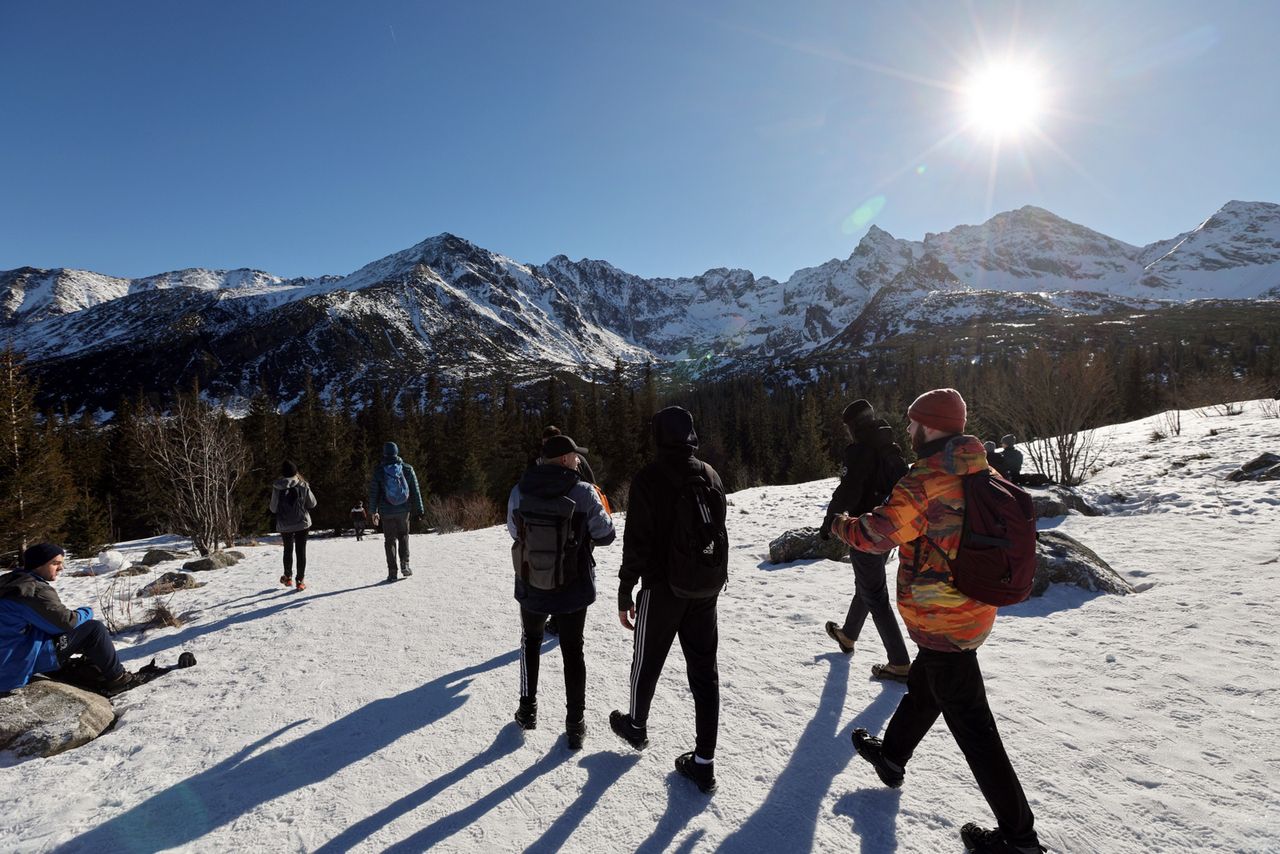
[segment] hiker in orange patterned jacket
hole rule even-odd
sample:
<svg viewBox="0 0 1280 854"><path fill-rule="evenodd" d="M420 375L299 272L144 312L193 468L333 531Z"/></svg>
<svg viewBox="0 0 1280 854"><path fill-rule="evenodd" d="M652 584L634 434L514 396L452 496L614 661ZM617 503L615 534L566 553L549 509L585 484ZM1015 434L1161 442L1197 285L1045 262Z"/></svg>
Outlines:
<svg viewBox="0 0 1280 854"><path fill-rule="evenodd" d="M919 396L908 409L909 433L918 458L884 504L856 518L841 514L833 522L831 532L857 550L880 554L898 546L897 605L912 639L921 647L907 677L907 691L886 728L883 741L858 728L852 734L859 755L874 766L881 780L890 787L899 788L912 753L941 714L958 744L999 824L991 831L970 823L961 828L962 841L971 852L1041 852L1032 813L1003 745L989 707L976 652L992 628L997 608L967 597L955 587L948 560L955 557L962 531L964 500L961 477L987 469L987 458L981 440L962 433L967 415L965 401L955 389L936 389Z"/></svg>

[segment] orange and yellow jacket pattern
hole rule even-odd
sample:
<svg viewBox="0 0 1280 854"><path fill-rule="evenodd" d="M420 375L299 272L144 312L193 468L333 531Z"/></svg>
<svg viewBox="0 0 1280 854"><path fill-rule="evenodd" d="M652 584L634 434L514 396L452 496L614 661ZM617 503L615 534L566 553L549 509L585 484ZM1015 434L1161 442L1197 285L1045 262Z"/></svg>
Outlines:
<svg viewBox="0 0 1280 854"><path fill-rule="evenodd" d="M997 608L967 597L954 586L949 560L955 557L962 532L964 505L961 476L985 470L989 464L981 441L974 436L960 435L925 446L926 453L941 442L942 448L916 461L895 487L886 503L859 517L837 516L831 532L857 550L879 554L900 546L897 582L897 606L913 640L921 647L943 651L971 650L980 646L992 629Z"/></svg>

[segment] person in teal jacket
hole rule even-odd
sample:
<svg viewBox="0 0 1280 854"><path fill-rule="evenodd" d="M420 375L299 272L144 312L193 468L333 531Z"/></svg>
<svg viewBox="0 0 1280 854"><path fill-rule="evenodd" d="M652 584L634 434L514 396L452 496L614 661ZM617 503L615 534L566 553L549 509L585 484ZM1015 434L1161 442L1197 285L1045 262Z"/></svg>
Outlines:
<svg viewBox="0 0 1280 854"><path fill-rule="evenodd" d="M38 543L27 548L23 555L23 567L0 576L0 694L26 685L34 674L58 671L73 654L79 653L102 674L98 687L110 693L125 687L133 676L121 665L104 623L94 619L92 608L85 606L70 611L63 605L52 585L63 569L65 553L60 546L50 543Z"/></svg>
<svg viewBox="0 0 1280 854"><path fill-rule="evenodd" d="M400 458L397 444L389 441L384 444L382 459L372 472L369 488L369 507L373 512L373 525L382 527L389 582L397 580L397 569L402 577L411 577L409 539L411 512L420 520L425 509L416 474L413 467ZM397 549L399 562L397 567Z"/></svg>

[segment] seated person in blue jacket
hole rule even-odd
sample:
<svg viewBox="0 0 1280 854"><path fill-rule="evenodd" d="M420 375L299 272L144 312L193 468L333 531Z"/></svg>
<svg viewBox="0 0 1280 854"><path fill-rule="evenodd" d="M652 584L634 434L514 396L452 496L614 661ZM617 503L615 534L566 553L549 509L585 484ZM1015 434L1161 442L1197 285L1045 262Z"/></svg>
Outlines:
<svg viewBox="0 0 1280 854"><path fill-rule="evenodd" d="M27 684L33 674L60 670L76 652L96 669L94 684L86 686L112 694L130 684L133 675L121 665L105 625L94 618L92 608L85 606L70 611L63 605L52 584L63 570L65 552L60 546L50 543L38 543L27 548L23 555L23 567L0 576L0 692L6 692Z"/></svg>

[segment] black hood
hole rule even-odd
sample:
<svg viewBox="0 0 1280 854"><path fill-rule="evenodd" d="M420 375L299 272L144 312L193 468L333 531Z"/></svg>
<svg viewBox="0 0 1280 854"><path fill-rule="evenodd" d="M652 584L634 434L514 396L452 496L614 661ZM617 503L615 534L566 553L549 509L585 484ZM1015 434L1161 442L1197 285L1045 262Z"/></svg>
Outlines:
<svg viewBox="0 0 1280 854"><path fill-rule="evenodd" d="M692 415L686 410L676 405L664 409L654 415L651 422L653 439L659 452L666 454L692 455L698 448L699 441L694 427Z"/></svg>
<svg viewBox="0 0 1280 854"><path fill-rule="evenodd" d="M519 487L522 494L538 497L551 498L567 494L580 480L578 471L556 464L542 463L529 468L519 480Z"/></svg>

